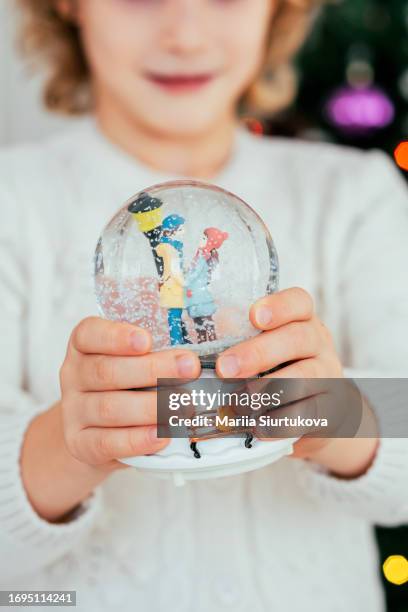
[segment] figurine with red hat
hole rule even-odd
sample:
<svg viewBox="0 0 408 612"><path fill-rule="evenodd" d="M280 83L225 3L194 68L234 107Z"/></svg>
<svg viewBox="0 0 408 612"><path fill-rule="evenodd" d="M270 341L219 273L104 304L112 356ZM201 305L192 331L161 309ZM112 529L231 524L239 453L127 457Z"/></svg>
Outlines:
<svg viewBox="0 0 408 612"><path fill-rule="evenodd" d="M216 306L212 295L208 287L211 281L214 272L219 262L219 255L218 251L224 242L228 237L228 233L220 230L214 227L209 227L204 230L201 243L194 257L185 280L186 290L185 306L190 317L193 319L197 336L198 343L216 340L215 324L212 317L216 310Z"/></svg>

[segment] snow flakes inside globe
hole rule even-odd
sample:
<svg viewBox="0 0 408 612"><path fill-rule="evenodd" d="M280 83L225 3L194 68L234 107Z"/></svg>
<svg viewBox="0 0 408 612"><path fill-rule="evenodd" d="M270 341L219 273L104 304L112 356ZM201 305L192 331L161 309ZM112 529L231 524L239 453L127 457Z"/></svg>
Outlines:
<svg viewBox="0 0 408 612"><path fill-rule="evenodd" d="M185 346L201 355L217 354L224 349L259 333L251 324L248 317L250 305L258 299L278 289L278 259L271 237L263 221L248 205L235 195L210 184L184 180L163 183L139 192L124 205L105 228L98 242L95 255L95 289L101 314L111 320L126 321L151 331L154 350Z"/></svg>

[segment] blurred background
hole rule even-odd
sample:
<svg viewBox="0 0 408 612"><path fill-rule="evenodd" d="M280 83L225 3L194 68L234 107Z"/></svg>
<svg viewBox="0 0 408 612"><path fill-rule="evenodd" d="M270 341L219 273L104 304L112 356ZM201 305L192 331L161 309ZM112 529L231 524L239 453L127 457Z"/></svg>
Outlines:
<svg viewBox="0 0 408 612"><path fill-rule="evenodd" d="M408 137L408 0L337 0L328 5L317 18L312 35L297 59L299 93L291 107L273 118L247 117L248 127L259 134L280 135L311 140L323 140L366 149L376 147L392 156L397 144ZM3 0L0 6L0 146L35 139L66 125L69 120L48 115L42 110L40 101L41 77L31 77L15 51L15 24L10 2ZM408 557L408 527L396 529L377 529L377 535L382 563L389 555L402 554ZM399 587L384 583L387 594L389 612L408 612L408 584Z"/></svg>
<svg viewBox="0 0 408 612"><path fill-rule="evenodd" d="M293 105L284 112L270 120L253 123L253 127L268 134L275 134L312 140L323 140L366 149L376 147L393 155L397 145L408 136L408 2L404 0L337 0L331 2L320 14L316 21L312 34L297 59L297 68L299 83L299 93Z"/></svg>
<svg viewBox="0 0 408 612"><path fill-rule="evenodd" d="M317 19L312 35L298 58L298 68L300 83L299 94L292 108L265 126L268 132L317 140L325 140L363 148L379 147L392 155L397 144L408 135L408 2L404 0L340 0L329 5Z"/></svg>

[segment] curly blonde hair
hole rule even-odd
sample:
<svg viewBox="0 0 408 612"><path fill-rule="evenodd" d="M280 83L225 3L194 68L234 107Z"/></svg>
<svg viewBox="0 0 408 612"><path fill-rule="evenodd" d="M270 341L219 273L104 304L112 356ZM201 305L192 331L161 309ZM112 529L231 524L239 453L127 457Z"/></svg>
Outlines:
<svg viewBox="0 0 408 612"><path fill-rule="evenodd" d="M21 48L27 57L35 61L39 60L48 67L48 74L44 88L44 103L48 110L68 115L78 115L91 111L93 105L90 84L90 74L85 54L82 46L79 28L73 22L63 18L57 10L55 0L15 0L22 13L22 27L20 33ZM290 104L296 93L297 81L292 61L295 54L302 44L308 32L317 8L327 0L278 0L278 7L270 26L268 34L268 44L263 65L256 78L241 98L240 107L246 113L258 115L270 115Z"/></svg>

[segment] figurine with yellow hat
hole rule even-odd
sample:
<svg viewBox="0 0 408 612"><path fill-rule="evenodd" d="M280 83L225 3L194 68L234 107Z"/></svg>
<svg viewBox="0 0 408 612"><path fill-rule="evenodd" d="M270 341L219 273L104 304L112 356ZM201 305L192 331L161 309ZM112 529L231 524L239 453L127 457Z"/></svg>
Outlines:
<svg viewBox="0 0 408 612"><path fill-rule="evenodd" d="M154 197L144 191L139 194L137 198L128 204L128 210L132 215L140 232L144 234L149 241L160 281L160 305L168 310L169 333L172 345L191 343L187 329L181 315L184 305L182 297L182 291L180 283L183 277L182 266L182 242L176 239L176 235L181 236L184 223L184 219L178 215L169 215L163 220L162 206L163 202L160 198ZM172 268L177 268L177 272L172 275Z"/></svg>

